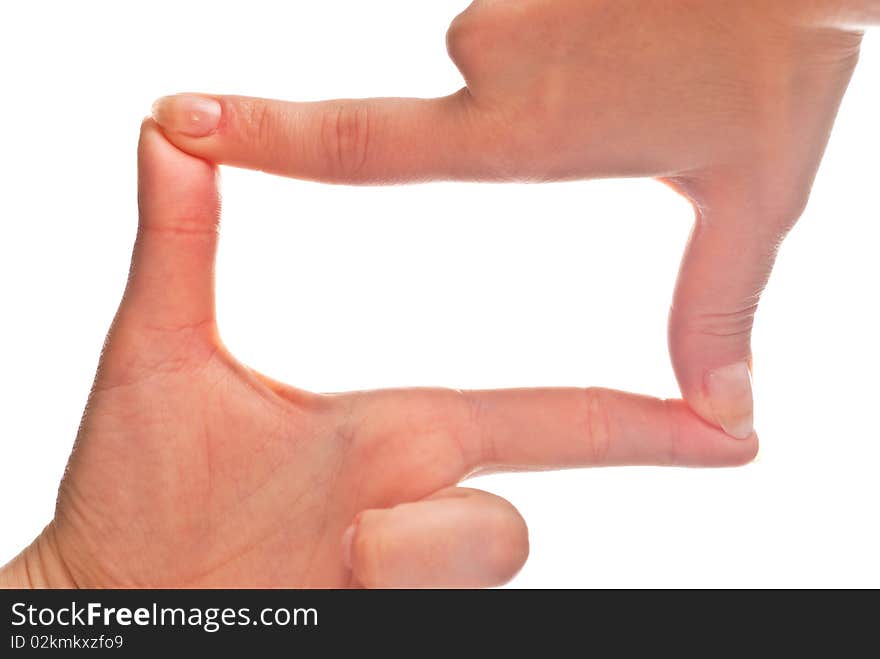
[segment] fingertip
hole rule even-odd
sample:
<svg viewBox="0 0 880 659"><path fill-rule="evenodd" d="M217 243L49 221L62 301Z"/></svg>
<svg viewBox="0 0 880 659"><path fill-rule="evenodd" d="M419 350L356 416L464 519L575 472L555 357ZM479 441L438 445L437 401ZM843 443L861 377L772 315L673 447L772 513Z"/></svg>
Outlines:
<svg viewBox="0 0 880 659"><path fill-rule="evenodd" d="M193 138L199 138L208 136L215 132L220 124L222 113L221 103L215 98L206 95L186 93L161 97L155 101L151 109L151 116L165 131Z"/></svg>
<svg viewBox="0 0 880 659"><path fill-rule="evenodd" d="M746 361L740 361L711 371L705 375L705 389L715 422L729 435L737 439L747 439L754 433L753 399L750 368Z"/></svg>
<svg viewBox="0 0 880 659"><path fill-rule="evenodd" d="M730 465L732 466L744 466L750 464L755 461L759 454L760 446L760 442L757 434L753 431L752 436L743 441L746 445L740 457L740 460Z"/></svg>
<svg viewBox="0 0 880 659"><path fill-rule="evenodd" d="M168 141L165 137L160 125L155 120L150 114L142 118L140 126L140 145L151 144L156 140Z"/></svg>
<svg viewBox="0 0 880 659"><path fill-rule="evenodd" d="M139 200L142 224L200 228L217 223L219 210L219 195L218 168L213 164L182 151L168 140L154 119L147 117L141 123L138 152Z"/></svg>
<svg viewBox="0 0 880 659"><path fill-rule="evenodd" d="M530 551L529 531L526 521L514 505L500 497L494 497L494 507L487 506L486 514L487 519L483 524L485 535L489 543L484 567L486 586L500 586L509 582L520 572L527 561Z"/></svg>
<svg viewBox="0 0 880 659"><path fill-rule="evenodd" d="M139 148L138 149L141 166L154 163L158 159L166 166L172 165L185 166L195 170L216 173L217 169L215 164L181 149L173 142L169 138L153 117L149 116L143 118L140 128ZM145 156L152 159L145 161Z"/></svg>
<svg viewBox="0 0 880 659"><path fill-rule="evenodd" d="M142 118L139 131L138 150L139 159L145 151L149 148L150 143L154 138L154 134L161 134L161 132L158 125L152 117L148 115Z"/></svg>
<svg viewBox="0 0 880 659"><path fill-rule="evenodd" d="M684 400L667 401L667 406L674 429L671 443L673 456L671 462L685 466L726 467L743 466L753 461L757 455L759 447L758 434L753 430L747 437L740 439L733 437L720 428L696 414Z"/></svg>

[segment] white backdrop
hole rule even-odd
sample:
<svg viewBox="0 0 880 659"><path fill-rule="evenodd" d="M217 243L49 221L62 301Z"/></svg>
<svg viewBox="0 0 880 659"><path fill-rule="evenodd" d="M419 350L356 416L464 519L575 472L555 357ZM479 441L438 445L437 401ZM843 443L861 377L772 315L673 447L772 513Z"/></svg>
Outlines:
<svg viewBox="0 0 880 659"><path fill-rule="evenodd" d="M470 387L599 385L670 397L678 395L666 351L665 324L674 278L691 219L689 206L654 181L608 181L537 186L448 184L366 189L324 186L224 168L225 211L218 271L220 325L225 341L241 360L279 379L316 391L411 385ZM0 373L0 564L24 547L51 517L55 492L80 419L103 339L125 282L135 227L135 150L138 126L156 96L181 91L227 92L301 100L358 96L446 94L462 84L445 53L445 27L466 1L326 0L319 2L153 2L36 2L0 4ZM478 485L508 498L523 512L531 530L532 556L514 587L880 586L880 478L880 362L878 153L880 149L880 42L870 33L806 214L784 247L759 313L754 340L759 459L745 468L713 471L634 468L480 477Z"/></svg>

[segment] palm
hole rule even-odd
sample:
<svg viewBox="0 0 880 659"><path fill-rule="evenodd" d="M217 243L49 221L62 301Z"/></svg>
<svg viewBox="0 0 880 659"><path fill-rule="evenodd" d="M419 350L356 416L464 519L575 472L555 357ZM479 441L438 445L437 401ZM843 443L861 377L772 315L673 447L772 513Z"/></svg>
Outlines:
<svg viewBox="0 0 880 659"><path fill-rule="evenodd" d="M297 472L298 463L291 459L298 440L292 433L293 412L283 400L261 393L228 357L219 353L204 363L187 364L174 372L128 384L102 386L99 378L60 499L58 523L71 529L75 545L101 556L101 574L83 574L82 579L96 583L131 581L135 584L195 584L216 581L293 582L304 566L287 564L282 574L271 569L280 544L287 542L292 529L297 529L300 543L316 544L316 525L303 524L303 515L324 493L309 491L308 501L294 493L304 474ZM268 568L264 576L242 568L248 562ZM289 504L281 510L265 510L275 498ZM92 566L94 555L83 562Z"/></svg>
<svg viewBox="0 0 880 659"><path fill-rule="evenodd" d="M527 549L522 521L511 505L489 494L452 486L479 468L536 468L596 464L739 464L754 456L756 441L736 442L693 416L684 405L600 390L553 390L474 392L422 389L318 396L277 383L239 364L222 346L214 325L212 264L216 245L217 196L212 166L173 149L149 121L141 139L141 225L128 287L106 347L51 527L72 581L82 586L204 586L489 585L507 580L521 565ZM343 550L343 532L361 515L349 561Z"/></svg>
<svg viewBox="0 0 880 659"><path fill-rule="evenodd" d="M129 373L115 373L124 383L103 385L101 372L83 428L82 438L61 494L59 524L69 528L78 546L101 557L102 573L80 575L86 582L159 585L227 583L344 585L350 578L340 559L340 536L358 510L380 508L421 497L456 482L462 475L462 460L449 442L437 436L430 446L382 427L365 433L375 420L360 419L360 426L344 427L350 413L371 396L320 397L276 385L240 365L221 348L212 353L193 348L186 329L177 336L156 338L163 347L175 342L182 345L174 370L140 380L135 364Z"/></svg>

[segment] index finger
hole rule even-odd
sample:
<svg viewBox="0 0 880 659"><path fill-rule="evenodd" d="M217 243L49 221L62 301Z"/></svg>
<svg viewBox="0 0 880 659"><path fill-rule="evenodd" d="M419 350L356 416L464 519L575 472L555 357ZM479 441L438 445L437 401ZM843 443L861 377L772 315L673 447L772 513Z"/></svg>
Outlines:
<svg viewBox="0 0 880 659"><path fill-rule="evenodd" d="M284 176L333 183L368 184L454 179L480 179L486 176L480 144L483 134L474 124L478 114L473 112L470 94L461 91L445 97L432 99L402 98L346 99L312 102L294 102L228 95L182 94L160 98L154 105L153 116L162 128L167 139L183 151L215 163L260 170Z"/></svg>
<svg viewBox="0 0 880 659"><path fill-rule="evenodd" d="M576 467L645 465L709 467L736 466L750 462L758 451L758 438L754 433L747 439L738 441L695 415L683 401L662 399L600 388L549 388L472 391L428 389L388 390L368 393L367 415L361 419L375 436L401 439L416 453L421 447L436 456L436 441L448 444L448 453L460 461L461 477L477 471L535 470ZM417 431L429 427L430 433Z"/></svg>

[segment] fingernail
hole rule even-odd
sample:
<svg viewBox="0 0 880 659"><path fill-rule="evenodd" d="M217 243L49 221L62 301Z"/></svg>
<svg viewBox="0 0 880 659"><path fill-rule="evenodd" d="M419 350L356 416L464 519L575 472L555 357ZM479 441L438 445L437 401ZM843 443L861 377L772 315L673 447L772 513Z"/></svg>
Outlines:
<svg viewBox="0 0 880 659"><path fill-rule="evenodd" d="M739 362L708 372L706 380L706 387L709 400L717 422L726 433L737 439L745 439L751 436L754 430L752 389L750 369L746 362Z"/></svg>
<svg viewBox="0 0 880 659"><path fill-rule="evenodd" d="M179 94L160 98L152 105L152 118L166 131L174 132L191 137L204 137L215 131L219 123L221 115L221 107L218 101L209 97L192 94Z"/></svg>
<svg viewBox="0 0 880 659"><path fill-rule="evenodd" d="M360 517L358 516L342 535L342 557L343 563L347 569L352 570L352 548Z"/></svg>

